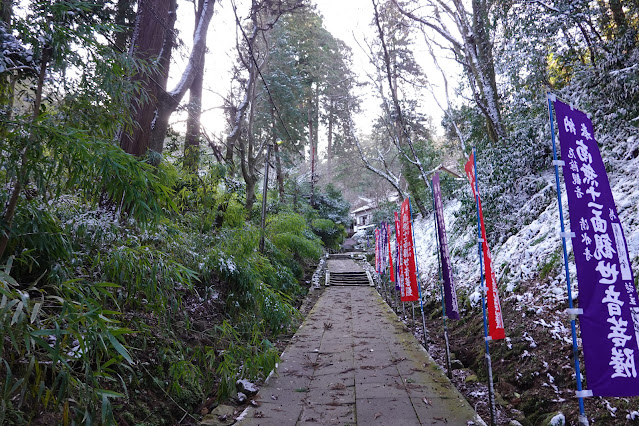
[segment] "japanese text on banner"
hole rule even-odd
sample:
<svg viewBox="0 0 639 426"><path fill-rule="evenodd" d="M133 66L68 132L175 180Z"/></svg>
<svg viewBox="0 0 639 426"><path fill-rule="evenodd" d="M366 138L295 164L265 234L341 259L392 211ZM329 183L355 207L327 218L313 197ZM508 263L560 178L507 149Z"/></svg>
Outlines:
<svg viewBox="0 0 639 426"><path fill-rule="evenodd" d="M596 396L639 396L639 378L637 372L639 361L639 306L626 244L603 161L595 139L591 120L584 113L556 100L554 104L557 117L561 146L561 155L564 162L563 172L568 198L571 230L575 233L572 243L576 263L579 292L579 305L585 312L579 317L585 358L588 386Z"/></svg>
<svg viewBox="0 0 639 426"><path fill-rule="evenodd" d="M419 292L417 280L412 229L409 199L406 199L402 204L400 214L401 241L400 246L402 248L400 269L402 285L401 298L401 302L414 301L419 300Z"/></svg>

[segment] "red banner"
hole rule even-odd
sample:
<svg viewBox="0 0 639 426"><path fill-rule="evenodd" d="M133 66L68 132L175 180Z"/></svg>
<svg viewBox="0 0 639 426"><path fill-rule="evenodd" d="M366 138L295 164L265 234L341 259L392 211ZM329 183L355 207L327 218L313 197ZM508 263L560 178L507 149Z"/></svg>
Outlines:
<svg viewBox="0 0 639 426"><path fill-rule="evenodd" d="M378 274L380 270L380 233L378 228L376 228L375 231L375 270Z"/></svg>
<svg viewBox="0 0 639 426"><path fill-rule="evenodd" d="M401 251L401 229L400 224L399 215L396 211L394 214L395 218L396 245L396 268L395 272L396 280L396 289L401 291L402 285L402 279L400 272L400 268L402 260Z"/></svg>
<svg viewBox="0 0 639 426"><path fill-rule="evenodd" d="M412 229L410 208L408 197L402 204L400 214L400 248L401 246L400 281L402 283L401 294L401 301L403 302L419 300L419 293L417 280Z"/></svg>
<svg viewBox="0 0 639 426"><path fill-rule="evenodd" d="M387 222L386 227L387 227L388 245L388 256L390 280L391 282L395 282L395 276L393 266L392 256L391 243L391 231L390 226Z"/></svg>
<svg viewBox="0 0 639 426"><path fill-rule="evenodd" d="M465 170L471 186L474 198L476 197L479 213L480 220L485 282L487 287L487 306L488 312L489 334L492 340L504 339L505 333L496 280L495 273L492 267L492 259L489 247L488 247L481 204L481 199L478 193L476 193L476 187L474 161L474 157L472 153L469 159L465 166Z"/></svg>

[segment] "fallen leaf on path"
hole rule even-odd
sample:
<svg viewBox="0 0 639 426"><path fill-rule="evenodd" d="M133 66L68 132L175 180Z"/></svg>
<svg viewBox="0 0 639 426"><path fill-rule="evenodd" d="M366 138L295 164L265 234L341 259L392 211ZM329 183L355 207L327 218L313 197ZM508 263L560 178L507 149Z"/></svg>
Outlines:
<svg viewBox="0 0 639 426"><path fill-rule="evenodd" d="M379 412L375 414L375 419L376 419L382 416L382 413Z"/></svg>

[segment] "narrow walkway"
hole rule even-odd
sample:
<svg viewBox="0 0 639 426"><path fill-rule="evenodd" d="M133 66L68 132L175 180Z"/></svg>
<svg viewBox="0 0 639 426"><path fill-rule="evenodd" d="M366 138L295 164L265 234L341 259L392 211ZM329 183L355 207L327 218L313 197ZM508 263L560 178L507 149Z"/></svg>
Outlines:
<svg viewBox="0 0 639 426"><path fill-rule="evenodd" d="M277 373L271 376L256 398L260 407L250 407L239 425L280 426L310 424L319 425L416 425L447 424L454 425L483 424L472 409L426 352L398 320L373 287L361 286L327 288L283 354Z"/></svg>

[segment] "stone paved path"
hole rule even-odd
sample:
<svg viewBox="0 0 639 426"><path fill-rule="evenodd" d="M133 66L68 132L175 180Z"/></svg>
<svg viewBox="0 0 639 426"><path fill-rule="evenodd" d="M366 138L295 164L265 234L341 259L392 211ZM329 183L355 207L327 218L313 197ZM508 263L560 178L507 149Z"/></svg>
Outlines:
<svg viewBox="0 0 639 426"><path fill-rule="evenodd" d="M256 397L260 407L249 407L238 424L255 426L316 425L418 425L445 424L454 425L483 424L468 403L450 383L445 375L383 301L374 288L364 286L327 288L283 354L277 373L272 375Z"/></svg>
<svg viewBox="0 0 639 426"><path fill-rule="evenodd" d="M363 271L363 268L359 265L352 259L348 258L329 258L327 262L327 267L331 273L336 272L336 273L347 272L358 272Z"/></svg>

